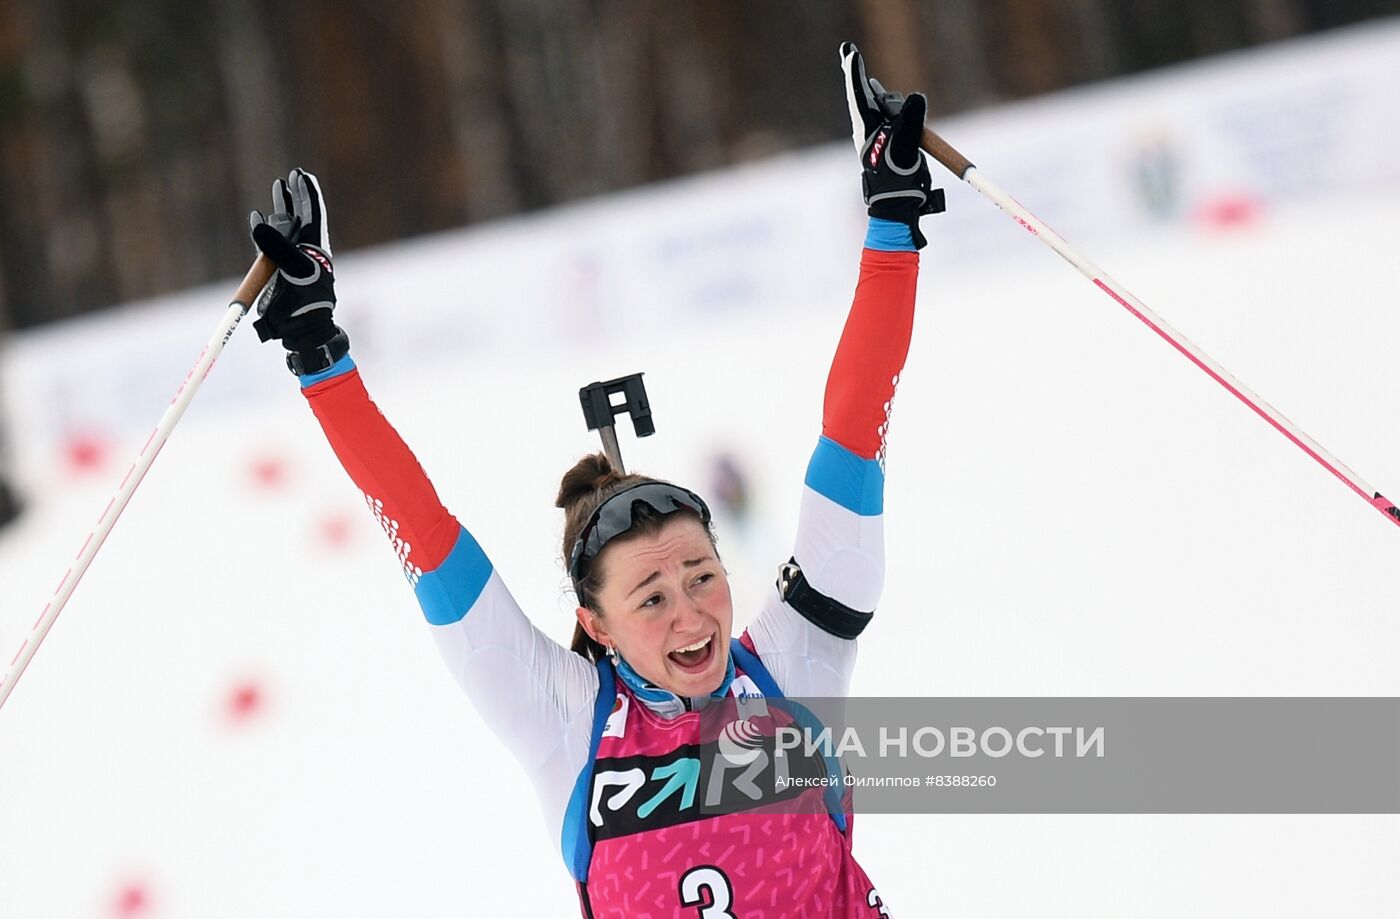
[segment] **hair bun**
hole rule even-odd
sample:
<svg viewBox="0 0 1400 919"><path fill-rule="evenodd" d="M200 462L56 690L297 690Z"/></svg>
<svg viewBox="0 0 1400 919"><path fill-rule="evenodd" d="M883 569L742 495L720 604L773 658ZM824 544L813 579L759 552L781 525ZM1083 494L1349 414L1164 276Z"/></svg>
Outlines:
<svg viewBox="0 0 1400 919"><path fill-rule="evenodd" d="M579 502L595 496L599 491L616 482L623 480L625 476L618 474L604 453L599 452L584 456L563 476L555 506L566 510Z"/></svg>

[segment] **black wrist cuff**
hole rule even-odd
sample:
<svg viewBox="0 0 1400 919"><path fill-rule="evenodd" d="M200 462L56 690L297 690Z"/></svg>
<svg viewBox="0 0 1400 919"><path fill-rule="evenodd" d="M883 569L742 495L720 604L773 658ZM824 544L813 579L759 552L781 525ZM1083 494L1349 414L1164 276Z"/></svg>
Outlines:
<svg viewBox="0 0 1400 919"><path fill-rule="evenodd" d="M862 612L846 606L818 592L809 585L794 557L780 567L777 586L781 599L810 622L830 634L843 639L854 639L864 630L874 616L873 612Z"/></svg>
<svg viewBox="0 0 1400 919"><path fill-rule="evenodd" d="M349 345L348 335L341 329L336 326L334 336L327 342L315 348L288 352L286 358L288 368L295 375L299 376L321 372L329 368L348 353Z"/></svg>

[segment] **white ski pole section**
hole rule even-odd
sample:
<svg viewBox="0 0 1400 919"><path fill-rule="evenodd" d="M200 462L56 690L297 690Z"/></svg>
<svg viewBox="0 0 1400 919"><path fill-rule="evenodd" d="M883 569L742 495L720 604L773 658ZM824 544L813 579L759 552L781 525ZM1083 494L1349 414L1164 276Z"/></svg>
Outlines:
<svg viewBox="0 0 1400 919"><path fill-rule="evenodd" d="M929 154L994 203L1017 223L1068 261L1096 285L1306 453L1394 523L1400 526L1400 509L1324 448L1197 347L1017 201L987 178L970 162L926 126L922 145Z"/></svg>
<svg viewBox="0 0 1400 919"><path fill-rule="evenodd" d="M212 336L130 468L92 531L18 650L6 663L7 669L0 681L0 707L2 707L142 480L241 320L260 291L275 269L265 257L259 255Z"/></svg>

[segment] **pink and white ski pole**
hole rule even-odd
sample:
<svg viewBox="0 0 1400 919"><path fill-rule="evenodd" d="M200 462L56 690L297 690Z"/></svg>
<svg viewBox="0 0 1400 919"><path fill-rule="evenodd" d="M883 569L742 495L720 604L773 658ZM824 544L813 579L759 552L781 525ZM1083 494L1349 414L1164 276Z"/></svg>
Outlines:
<svg viewBox="0 0 1400 919"><path fill-rule="evenodd" d="M276 270L274 264L263 255L259 255L247 273L215 331L130 468L50 600L38 617L30 632L8 664L0 683L0 708L6 700L102 545L226 344L260 292Z"/></svg>
<svg viewBox="0 0 1400 919"><path fill-rule="evenodd" d="M921 147L954 174L988 198L1017 223L1069 262L1092 282L1297 446L1394 523L1400 526L1400 507L1383 496L1351 470L1153 312L1130 292L1082 254L1012 197L982 175L978 168L930 128L925 125Z"/></svg>

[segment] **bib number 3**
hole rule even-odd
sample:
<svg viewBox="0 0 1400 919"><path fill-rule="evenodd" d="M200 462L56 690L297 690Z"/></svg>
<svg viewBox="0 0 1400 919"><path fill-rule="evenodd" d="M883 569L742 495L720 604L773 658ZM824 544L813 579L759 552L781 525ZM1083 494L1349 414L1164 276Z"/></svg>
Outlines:
<svg viewBox="0 0 1400 919"><path fill-rule="evenodd" d="M699 866L689 870L680 878L679 891L681 906L698 907L697 919L739 919L730 909L733 901L733 888L727 876L719 869L713 866Z"/></svg>

